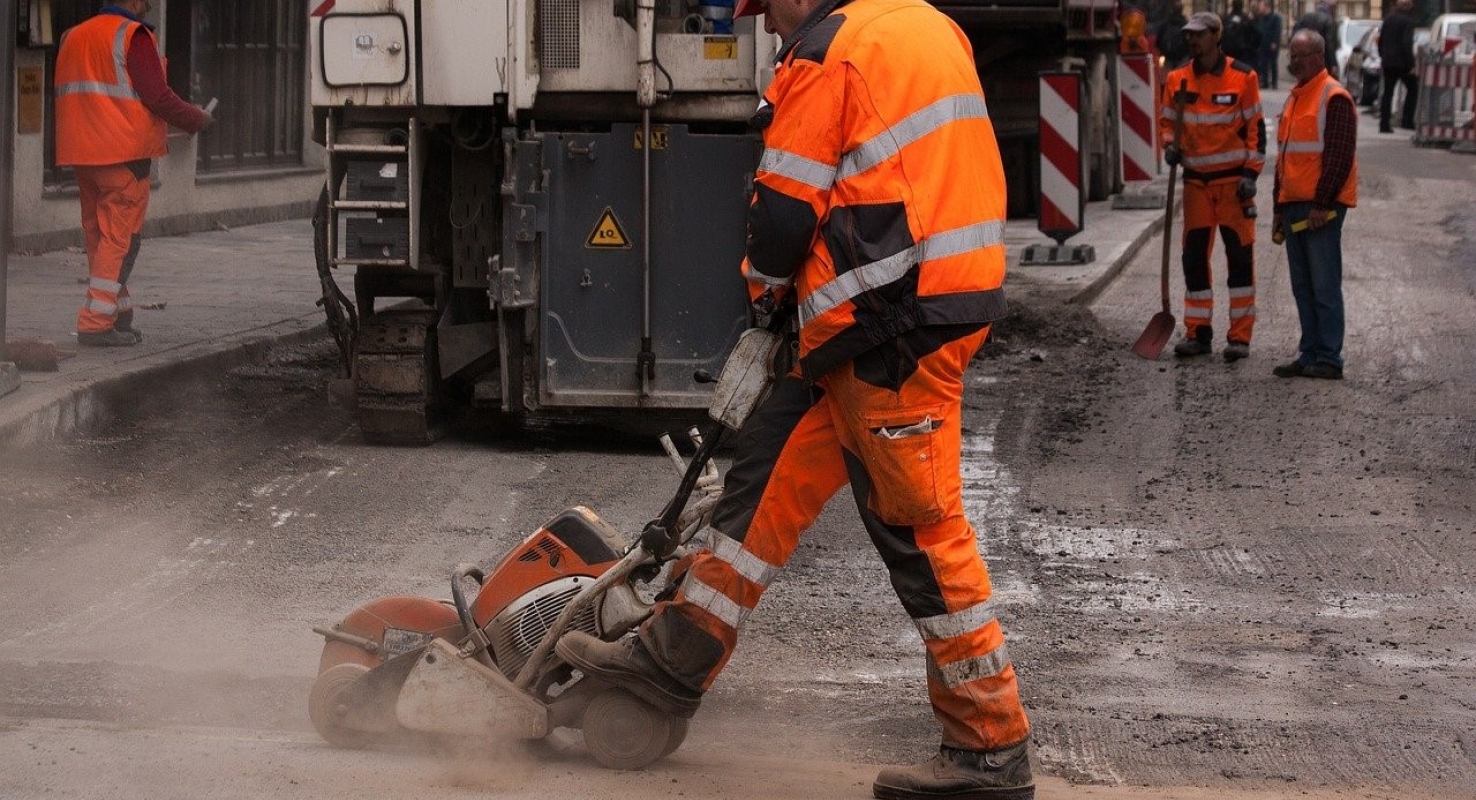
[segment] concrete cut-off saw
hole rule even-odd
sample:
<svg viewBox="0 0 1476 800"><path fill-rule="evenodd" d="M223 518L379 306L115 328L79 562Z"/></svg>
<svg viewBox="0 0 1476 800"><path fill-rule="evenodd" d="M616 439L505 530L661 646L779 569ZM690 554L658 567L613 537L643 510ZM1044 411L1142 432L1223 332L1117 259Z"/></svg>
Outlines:
<svg viewBox="0 0 1476 800"><path fill-rule="evenodd" d="M320 736L338 747L366 747L389 743L409 734L464 741L539 740L558 728L580 729L589 752L601 766L636 770L674 752L685 738L689 720L663 712L621 689L585 675L559 660L553 649L558 638L574 629L613 641L633 631L648 615L671 572L661 565L690 551L689 540L705 525L721 492L720 476L711 459L724 432L739 429L772 384L775 358L785 339L767 328L745 330L716 380L709 416L714 420L707 432L689 431L697 452L685 462L668 435L661 442L683 475L677 491L661 514L629 543L590 509L575 506L558 514L505 555L488 574L473 564L454 568L449 601L403 595L380 598L359 606L334 626L313 628L326 640L309 700L309 716Z"/></svg>

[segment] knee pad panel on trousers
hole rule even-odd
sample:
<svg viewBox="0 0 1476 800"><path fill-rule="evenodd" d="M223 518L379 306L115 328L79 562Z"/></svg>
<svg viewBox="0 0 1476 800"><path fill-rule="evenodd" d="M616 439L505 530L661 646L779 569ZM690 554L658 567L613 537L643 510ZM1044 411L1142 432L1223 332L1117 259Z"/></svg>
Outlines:
<svg viewBox="0 0 1476 800"><path fill-rule="evenodd" d="M1242 239L1239 231L1229 226L1221 226L1220 232L1226 248L1227 270L1227 287L1246 287L1254 284L1254 259L1253 242L1248 243Z"/></svg>
<svg viewBox="0 0 1476 800"><path fill-rule="evenodd" d="M1196 228L1185 231L1182 258L1184 276L1187 290L1193 292L1209 290L1211 286L1210 272L1209 268L1214 228Z"/></svg>
<svg viewBox="0 0 1476 800"><path fill-rule="evenodd" d="M667 607L664 612L653 617L641 628L640 636L647 649L662 668L687 687L697 691L704 691L710 678L714 677L727 660L728 648L714 635L672 607Z"/></svg>

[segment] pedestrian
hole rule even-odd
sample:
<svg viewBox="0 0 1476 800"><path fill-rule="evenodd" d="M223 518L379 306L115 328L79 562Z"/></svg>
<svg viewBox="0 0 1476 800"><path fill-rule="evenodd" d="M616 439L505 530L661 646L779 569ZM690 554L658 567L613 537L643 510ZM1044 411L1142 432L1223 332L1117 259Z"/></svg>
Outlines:
<svg viewBox="0 0 1476 800"><path fill-rule="evenodd" d="M119 0L63 34L56 60L56 164L73 168L80 196L81 223L89 267L88 290L77 320L78 344L92 346L133 346L143 338L133 324L133 311L127 285L137 254L149 197L152 159L166 154L166 123L194 134L212 124L213 116L181 99L167 84L153 25L142 19L153 7L149 0Z"/></svg>
<svg viewBox="0 0 1476 800"><path fill-rule="evenodd" d="M1231 13L1224 21L1223 51L1229 56L1255 68L1260 48L1260 32L1253 19L1244 9L1242 0L1233 0Z"/></svg>
<svg viewBox="0 0 1476 800"><path fill-rule="evenodd" d="M1155 32L1155 44L1164 60L1164 66L1168 69L1176 68L1188 58L1188 48L1183 36L1182 29L1187 21L1183 11L1182 0L1171 0L1167 14L1159 23Z"/></svg>
<svg viewBox="0 0 1476 800"><path fill-rule="evenodd" d="M1383 83L1380 104L1380 133L1393 133L1391 121L1393 100L1398 86L1403 84L1405 92L1401 115L1401 128L1414 130L1419 87L1415 66L1414 35L1417 23L1412 13L1413 0L1397 0L1394 11L1385 19L1380 28L1378 46L1383 77Z"/></svg>
<svg viewBox="0 0 1476 800"><path fill-rule="evenodd" d="M1312 30L1295 33L1289 44L1289 71L1298 80L1283 109L1278 130L1279 153L1275 170L1273 229L1284 236L1291 284L1301 328L1298 359L1272 370L1277 377L1343 378L1344 323L1341 236L1348 212L1357 202L1357 111L1351 95L1324 70L1324 40Z"/></svg>
<svg viewBox="0 0 1476 800"><path fill-rule="evenodd" d="M1212 353L1213 286L1210 265L1216 228L1226 251L1229 327L1223 358L1231 362L1248 356L1255 319L1254 251L1256 182L1265 164L1265 130L1256 72L1248 63L1227 57L1221 49L1222 22L1213 12L1197 12L1184 26L1192 61L1168 74L1161 99L1158 123L1166 162L1184 166L1182 261L1185 282L1184 339L1173 348L1177 357L1193 357Z"/></svg>
<svg viewBox="0 0 1476 800"><path fill-rule="evenodd" d="M1322 38L1325 45L1324 62L1330 76L1336 81L1339 76L1339 67L1336 58L1339 42L1336 19L1335 0L1319 0L1314 9L1300 17L1293 29L1293 33L1306 29L1316 31Z"/></svg>
<svg viewBox="0 0 1476 800"><path fill-rule="evenodd" d="M740 0L735 15L765 14L764 29L783 37L772 80L752 121L762 132L765 150L756 174L743 270L759 313L787 302L797 303L797 366L781 377L738 435L723 492L700 551L670 600L659 603L635 636L609 643L575 632L560 638L557 654L584 673L620 686L671 713L690 717L734 651L741 625L829 499L849 483L863 525L924 645L928 693L942 733L938 754L920 767L884 769L872 787L879 798L1034 798L1026 719L982 557L962 503L960 468L964 371L1003 312L1005 175L969 42L957 25L923 0Z"/></svg>
<svg viewBox="0 0 1476 800"><path fill-rule="evenodd" d="M1256 65L1256 69L1260 78L1260 88L1276 90L1279 85L1279 59L1280 45L1284 32L1284 22L1282 17L1275 9L1271 0L1260 0L1260 12L1255 19L1261 37Z"/></svg>

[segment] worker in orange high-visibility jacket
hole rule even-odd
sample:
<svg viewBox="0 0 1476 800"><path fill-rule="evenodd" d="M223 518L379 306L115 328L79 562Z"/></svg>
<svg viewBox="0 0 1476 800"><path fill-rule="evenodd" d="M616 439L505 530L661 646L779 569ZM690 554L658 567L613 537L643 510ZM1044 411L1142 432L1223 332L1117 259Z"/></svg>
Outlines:
<svg viewBox="0 0 1476 800"><path fill-rule="evenodd" d="M1229 326L1223 357L1229 362L1248 357L1255 319L1254 251L1256 182L1264 166L1266 131L1259 93L1259 78L1250 64L1226 56L1221 49L1222 22L1212 11L1193 14L1183 28L1192 56L1190 62L1168 74L1161 97L1158 123L1168 164L1182 164L1184 176L1183 205L1182 264L1186 287L1184 307L1185 336L1173 349L1180 358L1212 353L1214 303L1210 264L1217 227L1226 252Z"/></svg>
<svg viewBox="0 0 1476 800"><path fill-rule="evenodd" d="M211 114L184 101L168 87L153 27L143 19L152 6L148 0L122 0L103 7L95 16L68 30L62 37L55 70L56 164L72 167L79 188L83 236L89 264L88 290L77 319L78 344L97 346L133 346L143 337L132 324L132 307L127 285L137 254L149 198L151 159L166 154L166 122L194 134L214 122Z"/></svg>
<svg viewBox="0 0 1476 800"><path fill-rule="evenodd" d="M873 789L881 797L1034 796L1026 743L1029 730L975 532L964 515L960 474L963 373L1004 309L1006 188L1002 164L968 40L953 22L922 0L743 0L738 15L765 13L765 30L783 37L773 79L752 120L765 139L749 216L747 255L742 266L760 316L791 303L796 307L796 362L744 426L700 555L687 570L673 599L659 604L637 635L611 643L571 633L557 643L560 656L586 673L617 684L672 713L690 717L736 647L739 629L829 499L849 483L862 520L925 647L929 696L942 730L939 756L921 767L884 770Z"/></svg>

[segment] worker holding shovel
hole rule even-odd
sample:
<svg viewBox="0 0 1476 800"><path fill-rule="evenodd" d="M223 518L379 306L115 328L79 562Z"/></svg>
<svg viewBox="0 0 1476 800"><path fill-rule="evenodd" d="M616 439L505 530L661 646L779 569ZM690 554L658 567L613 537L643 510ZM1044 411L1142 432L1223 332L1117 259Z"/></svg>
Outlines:
<svg viewBox="0 0 1476 800"><path fill-rule="evenodd" d="M1228 269L1229 329L1223 356L1229 362L1248 356L1255 316L1254 248L1256 182L1265 162L1265 124L1260 102L1258 76L1249 64L1226 56L1219 45L1223 26L1216 13L1195 13L1183 28L1193 60L1170 73L1166 81L1158 121L1168 164L1184 166L1184 223L1182 263L1186 287L1184 306L1185 338L1173 348L1177 357L1193 357L1212 353L1213 294L1210 265L1216 227L1225 246Z"/></svg>

